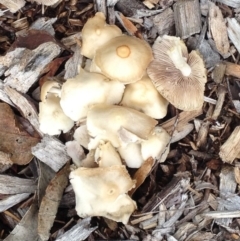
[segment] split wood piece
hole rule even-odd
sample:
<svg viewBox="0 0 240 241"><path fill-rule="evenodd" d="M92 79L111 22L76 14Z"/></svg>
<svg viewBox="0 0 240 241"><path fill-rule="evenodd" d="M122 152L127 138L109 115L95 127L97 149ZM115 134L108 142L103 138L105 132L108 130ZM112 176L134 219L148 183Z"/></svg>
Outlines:
<svg viewBox="0 0 240 241"><path fill-rule="evenodd" d="M180 0L175 3L173 7L174 11L174 15L176 31L176 35L182 38L183 39L185 39L192 35L201 31L201 15L199 1L197 0Z"/></svg>
<svg viewBox="0 0 240 241"><path fill-rule="evenodd" d="M170 182L159 192L155 193L153 196L142 209L142 213L150 212L156 210L162 202L163 203L166 205L167 209L171 203L170 201L173 196L180 192L180 193L184 192L184 189L189 186L190 181L189 176L190 175L189 172L181 172L174 176Z"/></svg>
<svg viewBox="0 0 240 241"><path fill-rule="evenodd" d="M214 113L213 111L212 118L213 120L217 120L222 110L223 105L225 98L225 96L227 92L226 88L223 86L219 86L217 92L218 97L217 102L215 106Z"/></svg>
<svg viewBox="0 0 240 241"><path fill-rule="evenodd" d="M226 65L227 67L226 63L222 62L218 64L217 64L212 73L212 77L215 83L219 84L222 83L226 69Z"/></svg>
<svg viewBox="0 0 240 241"><path fill-rule="evenodd" d="M239 0L216 0L216 1L224 4L231 7L236 8L240 8L240 4Z"/></svg>
<svg viewBox="0 0 240 241"><path fill-rule="evenodd" d="M212 48L208 41L204 39L202 40L198 38L200 37L189 37L187 42L187 46L192 49L198 49L200 53L203 58L205 65L206 69L207 68L215 67L220 61L220 57L218 53L212 49Z"/></svg>
<svg viewBox="0 0 240 241"><path fill-rule="evenodd" d="M46 66L59 54L61 50L59 46L55 43L51 42L45 42L35 49L34 50L30 50L26 48L17 48L10 52L9 52L4 56L0 56L0 75L8 76L4 80L4 86L10 86L23 93L26 93L29 89L39 78L39 77Z"/></svg>
<svg viewBox="0 0 240 241"><path fill-rule="evenodd" d="M202 109L198 109L200 110L192 111L183 111L179 114L177 122L176 131L180 131L187 125L189 121L191 121L196 117L202 114ZM173 129L174 131L174 125L176 121L176 117L174 117L161 124L161 128L162 126L171 136Z"/></svg>
<svg viewBox="0 0 240 241"><path fill-rule="evenodd" d="M116 3L116 7L124 16L129 17L137 16L138 15L138 11L143 10L147 9L146 8L143 4L136 0L130 0L132 1L126 0L120 0Z"/></svg>
<svg viewBox="0 0 240 241"><path fill-rule="evenodd" d="M154 25L157 30L158 34L161 36L165 34L168 35L168 34L173 32L174 24L174 17L173 10L169 7L161 13L156 15L153 17L153 21Z"/></svg>
<svg viewBox="0 0 240 241"><path fill-rule="evenodd" d="M8 11L12 11L10 12L14 13L16 12L24 6L26 2L24 1L26 0L0 0L0 4L2 4L10 10Z"/></svg>
<svg viewBox="0 0 240 241"><path fill-rule="evenodd" d="M53 27L53 24L57 21L57 17L53 18L47 19L44 17L40 18L39 18L34 22L32 23L29 29L42 30L47 32L51 35L53 36L55 35L55 31Z"/></svg>
<svg viewBox="0 0 240 241"><path fill-rule="evenodd" d="M206 147L208 134L210 125L211 124L210 121L203 121L200 128L198 132L196 143L196 146L201 149L205 147Z"/></svg>
<svg viewBox="0 0 240 241"><path fill-rule="evenodd" d="M228 35L230 39L231 40L238 51L240 54L240 26L239 24L235 18L227 18L228 24L228 29L227 27Z"/></svg>
<svg viewBox="0 0 240 241"><path fill-rule="evenodd" d="M231 164L234 160L234 159L239 157L240 155L240 148L239 150L240 142L240 126L237 126L232 133L225 143L220 147L220 150L219 155L223 162L226 162Z"/></svg>
<svg viewBox="0 0 240 241"><path fill-rule="evenodd" d="M89 227L91 226L90 220L91 222L91 218L89 217L87 218L85 218L80 221L69 230L61 235L55 240L58 241L67 241L72 240L70 241L77 240L83 240L87 239L89 235L97 229L97 226L93 227Z"/></svg>
<svg viewBox="0 0 240 241"><path fill-rule="evenodd" d="M5 89L5 92L13 103L14 103L15 106L25 118L29 121L34 128L39 134L41 137L43 134L40 130L39 126L40 126L37 112L35 108L32 106L34 106L33 103L30 102L30 98L29 100L25 98L22 94L17 91L9 86L5 86L4 91Z"/></svg>
<svg viewBox="0 0 240 241"><path fill-rule="evenodd" d="M191 156L193 156L197 158L199 158L205 160L210 160L215 157L214 156L214 155L204 152L197 151L195 150L191 150L188 154Z"/></svg>
<svg viewBox="0 0 240 241"><path fill-rule="evenodd" d="M220 190L219 196L224 200L231 198L231 196L235 194L236 189L237 185L234 175L234 167L230 166L224 165L221 171L220 175L220 179L219 192ZM217 220L217 223L228 226L232 221L233 220L229 217L231 216L225 218L222 216L221 218ZM219 202L218 209L218 211L224 211L227 209L224 204L224 202ZM235 207L231 207L231 211L233 211ZM236 206L236 210L238 209Z"/></svg>
<svg viewBox="0 0 240 241"><path fill-rule="evenodd" d="M70 158L67 154L66 147L65 145L61 143L58 139L48 136L44 136L41 142L32 148L32 154L38 158L39 160L43 162L49 166L56 172L65 165Z"/></svg>
<svg viewBox="0 0 240 241"><path fill-rule="evenodd" d="M230 46L228 38L227 29L222 13L219 7L214 4L213 2L209 2L209 26L211 31L212 37L213 38L217 49L220 54L224 57L228 57L228 53Z"/></svg>
<svg viewBox="0 0 240 241"><path fill-rule="evenodd" d="M10 157L12 156L8 153L6 153L2 151L0 151L0 173L2 173L8 169L13 165L13 163Z"/></svg>
<svg viewBox="0 0 240 241"><path fill-rule="evenodd" d="M226 69L225 74L228 75L235 77L240 78L240 66L239 64L235 64L230 62L224 62L225 65L226 63Z"/></svg>
<svg viewBox="0 0 240 241"><path fill-rule="evenodd" d="M100 12L104 13L105 16L107 16L107 8L106 1L98 0L94 0L95 10L95 12Z"/></svg>

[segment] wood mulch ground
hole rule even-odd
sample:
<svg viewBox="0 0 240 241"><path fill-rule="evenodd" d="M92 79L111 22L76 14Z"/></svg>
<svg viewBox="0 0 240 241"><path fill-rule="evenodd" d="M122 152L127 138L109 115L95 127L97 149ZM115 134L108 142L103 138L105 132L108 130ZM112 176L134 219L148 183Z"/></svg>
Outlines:
<svg viewBox="0 0 240 241"><path fill-rule="evenodd" d="M240 198L239 194L240 174L240 67L239 63L240 43L240 0L147 0L143 1L131 0L94 0L69 0L55 1L46 0L26 1L0 0L0 224L0 240L13 241L58 240L87 241L108 240L181 241L240 240ZM165 162L152 166L149 160L139 171L145 180L132 196L137 203L138 209L132 215L128 224L124 225L104 218L96 217L81 219L76 214L74 193L68 181L70 161L64 150L64 143L72 138L73 131L53 138L39 135L38 113L39 87L48 78L65 78L77 71L76 66L84 63L84 58L79 53L81 42L81 29L88 19L99 10L107 16L108 23L118 25L125 33L145 39L151 46L157 37L165 34L182 37L189 50L197 49L203 58L207 69L208 80L205 87L205 100L202 110L190 112L180 111L170 104L167 116L158 123L173 136L169 154ZM46 153L50 153L48 159L56 158L58 162L50 167L39 160L46 158ZM49 42L48 47L43 49L38 46ZM19 82L15 84L13 76L18 78ZM18 4L23 6L18 10ZM49 151L55 149L54 154Z"/></svg>

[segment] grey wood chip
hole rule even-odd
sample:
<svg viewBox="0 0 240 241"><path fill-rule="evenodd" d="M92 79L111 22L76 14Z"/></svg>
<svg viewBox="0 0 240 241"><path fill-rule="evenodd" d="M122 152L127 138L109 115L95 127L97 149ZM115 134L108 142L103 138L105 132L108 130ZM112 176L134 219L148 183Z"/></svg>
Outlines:
<svg viewBox="0 0 240 241"><path fill-rule="evenodd" d="M83 62L83 57L80 52L80 47L76 44L73 49L74 53L72 57L66 62L65 67L66 73L65 71L64 79L67 79L75 77L78 73L78 69L80 65L81 67Z"/></svg>
<svg viewBox="0 0 240 241"><path fill-rule="evenodd" d="M55 35L55 31L52 25L57 21L57 18L53 18L47 19L44 17L40 18L39 18L34 22L32 23L29 29L43 30L47 32L53 36Z"/></svg>
<svg viewBox="0 0 240 241"><path fill-rule="evenodd" d="M240 6L240 1L238 0L216 0L216 1L224 4L228 6L234 7L235 8L239 8Z"/></svg>
<svg viewBox="0 0 240 241"><path fill-rule="evenodd" d="M32 149L32 154L38 158L41 161L45 163L49 166L56 172L65 165L70 158L67 154L66 147L66 146L57 139L56 138L45 135L41 141L41 143L39 143L34 147Z"/></svg>
<svg viewBox="0 0 240 241"><path fill-rule="evenodd" d="M0 212L2 212L9 209L10 208L24 200L30 196L30 193L22 193L20 194L12 195L2 200L0 200Z"/></svg>
<svg viewBox="0 0 240 241"><path fill-rule="evenodd" d="M227 18L228 23L228 27L227 29L228 35L230 39L231 40L238 51L240 54L240 26L236 19L234 18Z"/></svg>
<svg viewBox="0 0 240 241"><path fill-rule="evenodd" d="M91 228L89 227L90 225L91 218L85 218L79 222L68 231L66 232L58 238L57 237L56 241L70 241L68 240L74 241L85 240L93 231L97 229L97 227L93 227Z"/></svg>
<svg viewBox="0 0 240 241"><path fill-rule="evenodd" d="M3 56L0 57L0 75L4 74L6 77L4 80L4 84L12 87L25 94L33 84L37 81L43 70L61 51L60 47L55 43L51 42L47 42L40 45L35 50L31 50L24 48L17 48Z"/></svg>
<svg viewBox="0 0 240 241"><path fill-rule="evenodd" d="M12 176L4 175L0 175L0 193L3 194L10 194L29 193L33 193L36 189L36 181L31 179L28 179L20 178Z"/></svg>
<svg viewBox="0 0 240 241"><path fill-rule="evenodd" d="M19 223L12 231L4 241L17 241L15 240L24 241L36 241L38 240L37 227L37 218L38 208L35 202L34 202L24 216Z"/></svg>
<svg viewBox="0 0 240 241"><path fill-rule="evenodd" d="M4 90L10 99L14 104L20 112L25 118L29 120L29 121L37 132L41 135L43 135L39 127L40 124L39 123L38 115L35 109L28 99L27 99L20 93L14 89L9 86L5 86Z"/></svg>

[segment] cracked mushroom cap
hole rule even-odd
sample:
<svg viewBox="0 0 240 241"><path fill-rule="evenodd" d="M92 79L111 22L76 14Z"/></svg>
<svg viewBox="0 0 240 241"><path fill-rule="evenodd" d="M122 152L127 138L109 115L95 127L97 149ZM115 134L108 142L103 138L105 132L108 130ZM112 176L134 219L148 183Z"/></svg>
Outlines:
<svg viewBox="0 0 240 241"><path fill-rule="evenodd" d="M146 75L142 78L142 79L134 83L127 85L124 91L123 99L122 100L120 104L137 110L140 111L153 118L158 119L165 117L167 113L168 101L164 98L162 97L153 84L150 78Z"/></svg>
<svg viewBox="0 0 240 241"><path fill-rule="evenodd" d="M62 86L61 95L61 99L60 103L63 110L65 114L75 121L79 121L85 118L89 109L92 105L100 103L113 104L119 103L121 101L125 86L118 81L114 80L111 81L107 78L101 74L97 73L90 73L82 69L81 68L79 75L73 78L67 80Z"/></svg>
<svg viewBox="0 0 240 241"><path fill-rule="evenodd" d="M153 83L162 96L165 98L178 109L188 111L200 109L203 104L204 90L204 86L207 80L205 66L204 68L204 63L197 51L193 51L189 54L183 41L176 37L166 36L157 38L153 46L153 51L154 59L148 67L147 72Z"/></svg>
<svg viewBox="0 0 240 241"><path fill-rule="evenodd" d="M148 65L153 58L151 49L147 42L132 36L122 35L123 36L116 37L112 39L102 46L97 50L93 60L92 64L97 66L101 71L101 73L111 79L118 80L125 84L136 82L142 78L145 72Z"/></svg>
<svg viewBox="0 0 240 241"><path fill-rule="evenodd" d="M101 12L97 12L93 18L88 19L82 30L82 41L81 54L91 59L94 57L96 51L99 47L107 42L111 39L118 36L122 35L122 31L115 25L112 25L106 24L106 19L105 15Z"/></svg>
<svg viewBox="0 0 240 241"><path fill-rule="evenodd" d="M88 112L87 119L86 123L89 134L93 139L93 142L97 140L101 140L110 141L115 148L119 147L125 142L120 139L118 132L123 128L132 133L138 137L142 139L147 139L152 130L156 125L157 121L141 112L135 110L130 108L119 106L113 105L99 104L93 106ZM89 146L89 150L91 145L91 140Z"/></svg>
<svg viewBox="0 0 240 241"><path fill-rule="evenodd" d="M135 186L135 182L131 179L127 171L125 166L121 165L122 166L117 165L117 166L106 167L102 168L79 168L75 170L70 173L70 181L73 187L75 193L76 199L76 209L77 213L80 217L95 216L101 216L106 217L115 221L120 222L127 223L129 218L132 213L136 208L136 204L126 193L130 190Z"/></svg>

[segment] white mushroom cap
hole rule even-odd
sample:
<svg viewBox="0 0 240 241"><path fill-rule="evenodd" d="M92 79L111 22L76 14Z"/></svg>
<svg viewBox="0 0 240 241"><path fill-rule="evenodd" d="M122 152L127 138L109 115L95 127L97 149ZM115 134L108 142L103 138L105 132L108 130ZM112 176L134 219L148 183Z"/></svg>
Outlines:
<svg viewBox="0 0 240 241"><path fill-rule="evenodd" d="M79 168L75 170L70 173L70 181L73 187L76 197L76 209L77 213L80 217L95 216L103 216L118 222L122 222L126 224L129 218L132 213L136 208L136 204L126 193L130 190L135 186L135 182L131 180L131 179L125 167L126 166L115 166L100 168Z"/></svg>
<svg viewBox="0 0 240 241"><path fill-rule="evenodd" d="M86 124L80 124L82 125L78 127L75 131L73 136L76 141L82 146L87 149L88 149L88 145L90 141L90 137L88 133Z"/></svg>
<svg viewBox="0 0 240 241"><path fill-rule="evenodd" d="M93 58L97 49L111 39L118 36L122 35L122 31L115 25L110 25L106 24L106 20L105 15L101 12L97 12L93 18L89 18L82 30L82 43L81 54L91 59Z"/></svg>
<svg viewBox="0 0 240 241"><path fill-rule="evenodd" d="M39 107L39 114L40 130L45 134L53 135L57 135L61 133L62 130L65 134L67 132L73 127L74 123L70 118L66 116L62 109L60 105L60 98L56 96L53 94L49 94L47 98L44 102L40 102Z"/></svg>
<svg viewBox="0 0 240 241"><path fill-rule="evenodd" d="M108 78L118 80L126 84L135 82L141 79L145 72L148 65L153 58L151 49L147 42L132 36L122 35L123 36L116 37L112 39L105 44L100 47L97 51L92 62L98 66L101 70L101 73L108 77Z"/></svg>
<svg viewBox="0 0 240 241"><path fill-rule="evenodd" d="M99 167L107 167L117 165L122 165L122 162L120 157L116 150L109 141L105 143L101 143L97 148L95 152L95 160L99 165Z"/></svg>
<svg viewBox="0 0 240 241"><path fill-rule="evenodd" d="M43 103L47 98L48 94L54 94L59 97L61 87L60 83L57 82L57 81L51 80L46 81L43 85L42 84L40 98Z"/></svg>
<svg viewBox="0 0 240 241"><path fill-rule="evenodd" d="M75 78L69 79L63 84L61 94L61 99L60 103L63 110L65 114L75 121L79 121L86 117L88 110L92 105L100 103L113 104L119 103L122 97L125 86L121 83L114 80L110 81L104 76L100 74L96 73L91 73L84 71L86 70L81 69L79 74Z"/></svg>
<svg viewBox="0 0 240 241"><path fill-rule="evenodd" d="M89 134L92 138L96 138L101 140L110 141L115 148L122 146L123 142L119 137L118 132L122 127L142 139L147 139L147 138L157 123L158 122L145 114L130 108L119 106L111 105L99 104L94 106L89 110L86 123ZM89 144L91 146L91 140Z"/></svg>
<svg viewBox="0 0 240 241"><path fill-rule="evenodd" d="M120 154L120 155L125 162L128 167L131 168L139 168L142 164L144 161L144 160L141 153L141 145L136 143L130 143L125 146L120 147L117 149Z"/></svg>
<svg viewBox="0 0 240 241"><path fill-rule="evenodd" d="M141 144L141 153L144 160L146 160L150 157L151 157L158 160L161 158L161 162L165 161L165 159L161 157L163 154L166 158L169 152L169 147L168 145L170 141L170 136L162 127L158 126L156 127L155 127L148 139L143 141Z"/></svg>
<svg viewBox="0 0 240 241"><path fill-rule="evenodd" d="M164 98L162 97L153 84L150 78L146 75L142 78L142 79L134 83L128 84L125 89L124 93L123 98L120 104L137 110L140 111L153 118L158 119L165 117L167 113L168 101Z"/></svg>
<svg viewBox="0 0 240 241"><path fill-rule="evenodd" d="M189 54L183 41L176 37L164 36L157 38L153 46L154 59L148 67L147 72L153 83L162 96L177 108L186 111L197 110L201 108L203 104L204 90L204 86L207 80L205 66L204 68L204 63L197 51L193 51Z"/></svg>

